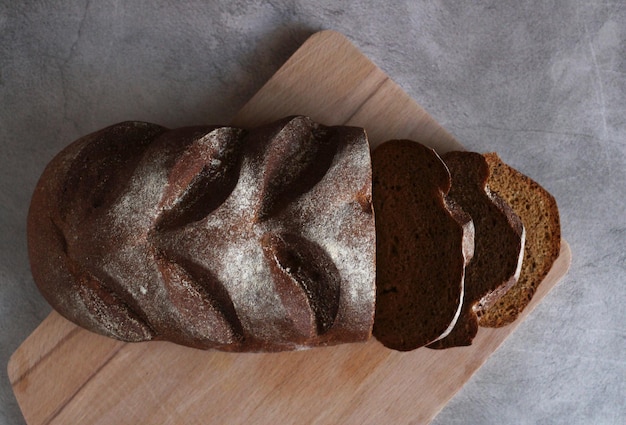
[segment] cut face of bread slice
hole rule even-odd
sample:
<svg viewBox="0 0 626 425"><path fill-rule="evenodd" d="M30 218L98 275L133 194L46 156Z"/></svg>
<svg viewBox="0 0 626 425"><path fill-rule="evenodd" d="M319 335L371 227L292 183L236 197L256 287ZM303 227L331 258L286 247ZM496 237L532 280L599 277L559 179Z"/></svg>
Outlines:
<svg viewBox="0 0 626 425"><path fill-rule="evenodd" d="M472 218L475 228L475 245L474 256L466 268L465 285L465 294L461 315L455 327L448 336L430 345L429 348L445 348L457 346L466 346L471 344L478 330L478 316L496 302L518 279L521 267L525 235L521 220L503 200L487 188L487 180L489 176L489 168L484 155L472 152L449 152L442 157L449 169L452 177L452 185L448 196L459 204Z"/></svg>
<svg viewBox="0 0 626 425"><path fill-rule="evenodd" d="M446 166L433 150L415 142L404 140L393 140L380 145L372 154L373 177L373 201L376 220L377 290L374 336L388 348L405 351L421 347L447 335L458 319L463 295L465 266L473 253L473 226L470 217L445 196L450 189L450 175Z"/></svg>
<svg viewBox="0 0 626 425"><path fill-rule="evenodd" d="M512 323L528 304L539 285L549 271L560 252L561 234L558 208L554 197L537 183L506 164L494 153L487 153L485 157L490 169L490 176L488 180L488 187L504 199L521 219L526 232L526 238L522 268L518 281L511 289L480 317L479 324L486 327L499 327Z"/></svg>

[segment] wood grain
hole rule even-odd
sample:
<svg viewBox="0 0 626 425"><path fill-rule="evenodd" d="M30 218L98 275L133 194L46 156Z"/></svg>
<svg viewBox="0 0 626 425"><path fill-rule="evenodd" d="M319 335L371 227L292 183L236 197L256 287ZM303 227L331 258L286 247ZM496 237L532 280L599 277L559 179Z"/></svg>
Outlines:
<svg viewBox="0 0 626 425"><path fill-rule="evenodd" d="M405 353L388 350L376 341L278 354L233 354L191 349L164 342L128 344L98 336L75 326L55 313L50 314L10 358L8 372L16 396L26 420L31 425L80 423L91 424L248 424L300 424L304 423L333 424L428 423L567 272L571 259L570 247L563 241L561 254L528 307L514 324L500 329L481 329L472 346L439 351L424 348ZM238 125L253 126L291 114L305 114L320 122L364 126L374 146L389 138L409 138L429 145L441 152L462 147L375 65L366 58L341 34L326 30L311 37L240 112L233 122Z"/></svg>

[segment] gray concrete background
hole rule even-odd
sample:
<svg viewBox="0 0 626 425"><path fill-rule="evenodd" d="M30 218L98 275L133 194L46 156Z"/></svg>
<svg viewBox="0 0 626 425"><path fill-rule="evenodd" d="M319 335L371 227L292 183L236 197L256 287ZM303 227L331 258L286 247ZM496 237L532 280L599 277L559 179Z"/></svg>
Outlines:
<svg viewBox="0 0 626 425"><path fill-rule="evenodd" d="M9 356L50 311L31 280L25 246L25 219L30 196L43 167L62 147L80 136L121 120L133 119L150 121L172 127L200 123L225 123L311 34L322 29L340 30L472 151L498 151L509 163L538 180L555 195L561 210L563 235L573 248L573 264L567 276L436 418L435 424L623 424L626 420L626 2L620 0L484 1L388 1L381 8L372 1L126 1L0 1L0 324L0 424L23 424L5 372Z"/></svg>

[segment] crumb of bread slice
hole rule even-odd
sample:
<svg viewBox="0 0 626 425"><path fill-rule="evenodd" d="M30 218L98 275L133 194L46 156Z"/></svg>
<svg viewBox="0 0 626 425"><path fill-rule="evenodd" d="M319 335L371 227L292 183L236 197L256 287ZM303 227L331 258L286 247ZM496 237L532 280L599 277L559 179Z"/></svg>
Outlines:
<svg viewBox="0 0 626 425"><path fill-rule="evenodd" d="M409 351L428 344L447 335L451 331L459 316L463 295L465 267L473 253L473 225L469 216L446 196L451 185L449 171L435 151L416 142L405 140L393 140L382 144L372 153L373 179L373 201L376 220L377 244L377 285L376 308L373 334L386 347L402 351Z"/></svg>
<svg viewBox="0 0 626 425"><path fill-rule="evenodd" d="M524 255L520 276L516 284L491 307L480 316L479 325L486 327L500 327L512 323L529 303L539 285L548 273L560 253L561 236L559 212L556 201L553 196L536 182L503 162L496 153L486 153L485 156L491 173L487 183L490 189L504 199L521 219L526 232Z"/></svg>
<svg viewBox="0 0 626 425"><path fill-rule="evenodd" d="M452 184L449 196L463 208L472 218L475 228L475 245L474 256L466 268L465 293L461 315L456 325L448 336L435 342L427 347L440 349L458 346L466 346L471 344L478 331L478 315L490 307L516 283L520 273L524 247L525 233L521 220L500 197L488 189L489 168L485 157L479 153L466 151L447 152L442 157L451 173Z"/></svg>

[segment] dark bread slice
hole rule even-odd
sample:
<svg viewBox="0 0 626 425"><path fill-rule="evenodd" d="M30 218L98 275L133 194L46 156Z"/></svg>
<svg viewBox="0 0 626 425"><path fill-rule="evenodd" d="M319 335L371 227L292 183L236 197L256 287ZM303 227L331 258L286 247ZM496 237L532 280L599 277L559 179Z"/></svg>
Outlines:
<svg viewBox="0 0 626 425"><path fill-rule="evenodd" d="M448 336L430 345L430 348L445 348L470 345L477 333L479 315L497 301L518 279L521 267L525 235L521 220L502 199L490 191L487 185L489 174L489 167L484 156L478 153L457 151L445 153L442 157L449 169L452 177L452 184L449 196L463 208L472 218L475 228L475 246L474 255L470 263L466 268L465 293L461 315L455 327Z"/></svg>
<svg viewBox="0 0 626 425"><path fill-rule="evenodd" d="M489 188L504 199L521 219L526 231L526 239L521 273L517 283L502 297L480 317L479 322L480 326L491 327L500 327L513 322L528 304L532 298L537 288L549 271L560 252L561 237L559 211L554 197L536 182L506 164L494 153L489 153L484 155L489 166L490 174L488 181Z"/></svg>
<svg viewBox="0 0 626 425"><path fill-rule="evenodd" d="M376 220L376 235L377 283L376 308L373 335L388 348L405 351L421 347L447 335L458 319L463 296L465 266L473 251L473 226L470 217L446 197L452 182L447 168L435 151L416 142L405 140L392 140L381 145L372 153L373 189L373 201Z"/></svg>

